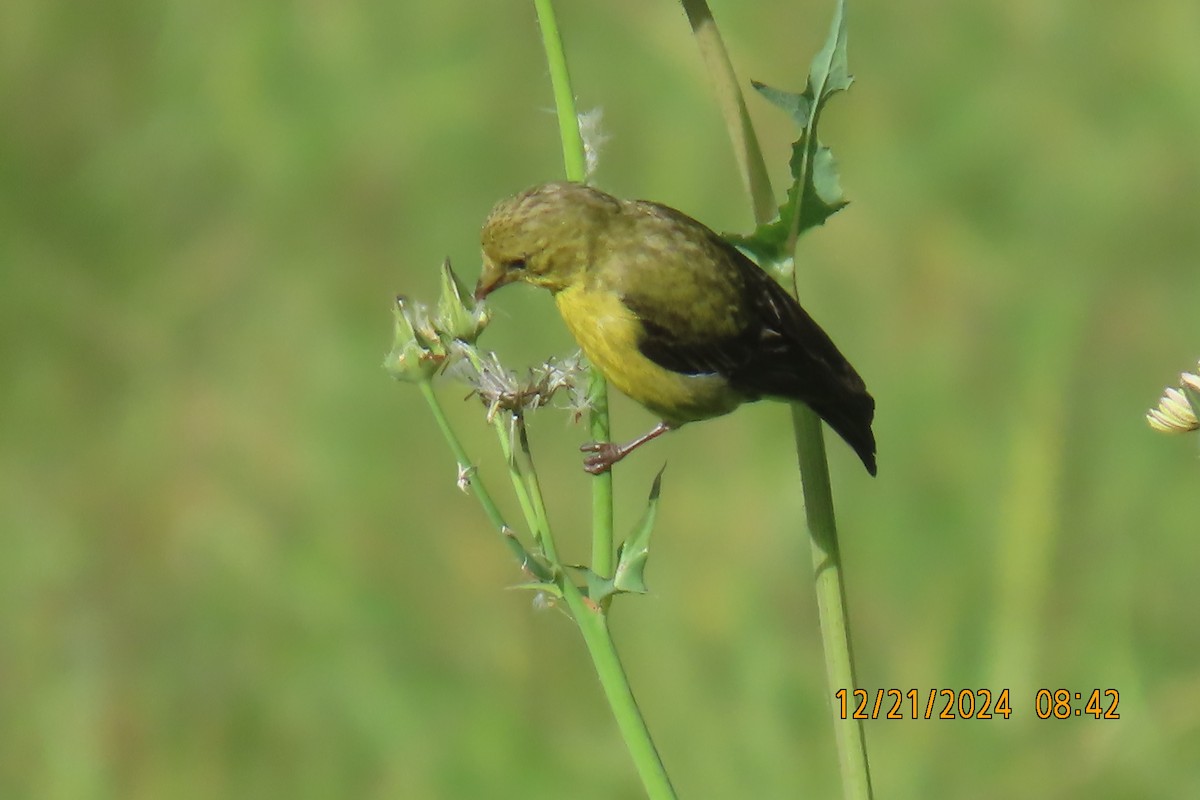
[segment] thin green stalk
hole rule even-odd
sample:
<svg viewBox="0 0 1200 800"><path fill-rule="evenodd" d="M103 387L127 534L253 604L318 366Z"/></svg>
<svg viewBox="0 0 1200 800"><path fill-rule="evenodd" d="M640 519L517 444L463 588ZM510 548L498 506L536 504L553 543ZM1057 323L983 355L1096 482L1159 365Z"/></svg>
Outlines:
<svg viewBox="0 0 1200 800"><path fill-rule="evenodd" d="M460 468L471 468L472 462L446 417L430 381L421 381L418 385L430 409ZM499 531L507 528L499 510L481 481L473 477L469 484L491 522Z"/></svg>
<svg viewBox="0 0 1200 800"><path fill-rule="evenodd" d="M554 564L559 564L555 543L551 533L543 495L534 462L523 417L516 415L515 420L521 460L520 470L523 474L537 522L544 534L542 545L547 558Z"/></svg>
<svg viewBox="0 0 1200 800"><path fill-rule="evenodd" d="M792 417L803 491L805 515L811 545L815 587L826 667L844 797L860 800L873 797L865 735L861 720L842 717L833 693L842 688L852 690L858 686L854 664L843 572L821 421L811 409L799 404L792 404Z"/></svg>
<svg viewBox="0 0 1200 800"><path fill-rule="evenodd" d="M652 800L673 800L677 797L633 695L609 630L607 613L584 597L571 581L563 581L564 597L581 632L605 694L648 796Z"/></svg>
<svg viewBox="0 0 1200 800"><path fill-rule="evenodd" d="M482 506L487 517L517 559L522 569L530 573L539 580L548 581L552 579L550 573L524 549L512 530L505 522L502 515L479 475L475 474L470 477L469 486ZM430 381L421 381L418 385L434 417L436 422L461 469L471 469L473 464L449 422L434 391Z"/></svg>
<svg viewBox="0 0 1200 800"><path fill-rule="evenodd" d="M592 527L593 531L591 568L596 574L606 578L613 576L615 568L613 541L613 494L612 475L610 471L592 478ZM604 442L611 441L611 434L607 386L606 382L598 370L591 368L589 378L589 395L591 402L589 416L589 435L592 441Z"/></svg>
<svg viewBox="0 0 1200 800"><path fill-rule="evenodd" d="M860 720L842 720L834 695L839 688L853 689L857 687L850 640L849 623L842 566L822 428L819 418L807 407L793 403L792 415L805 509L805 526L811 547L815 572L814 578L837 747L844 797L862 800L873 797L864 731ZM761 224L771 221L777 212L762 157L736 76L712 14L704 0L681 0L693 29L704 60L707 65L730 136L745 185L750 188L756 221Z"/></svg>
<svg viewBox="0 0 1200 800"><path fill-rule="evenodd" d="M506 428L504 420L498 413L492 423L497 435L513 488L522 512L536 541L545 549L545 540L548 536L549 530L545 520L538 517L527 486L523 479L521 471L516 462L516 455L510 433ZM552 564L557 559L551 558Z"/></svg>
<svg viewBox="0 0 1200 800"><path fill-rule="evenodd" d="M607 625L607 601L599 606L585 599L575 585L565 576L560 582L564 596L583 637L605 694L647 794L651 800L673 800L676 796L632 692ZM556 102L566 175L569 180L583 182L586 178L586 161L571 82L551 0L535 0ZM603 577L611 577L615 569L613 543L613 493L611 472L605 472L591 480L593 506L592 571ZM596 441L611 441L606 381L593 367L590 371L588 392L591 403L589 434Z"/></svg>
<svg viewBox="0 0 1200 800"><path fill-rule="evenodd" d="M548 535L548 522L544 519L539 520L525 484L515 462L514 450L509 430L505 426L505 418L497 411L489 414L492 424L497 436L519 506L534 539L544 549L543 541ZM481 375L485 370L484 365L477 351L473 348L464 348L464 354Z"/></svg>
<svg viewBox="0 0 1200 800"><path fill-rule="evenodd" d="M561 139L565 171L568 180L582 182L586 181L586 156L578 122L578 115L563 46L551 0L534 0L554 94ZM613 492L611 471L592 478L592 570L603 577L611 577L614 569L613 526ZM609 419L607 385L600 373L593 368L589 372L589 397L592 403L589 418L589 434L593 441L611 441L611 431Z"/></svg>
<svg viewBox="0 0 1200 800"><path fill-rule="evenodd" d="M562 41L551 0L534 0L553 89L562 145L566 176L568 180L582 182L586 179L586 159L571 82Z"/></svg>
<svg viewBox="0 0 1200 800"><path fill-rule="evenodd" d="M751 201L756 221L762 223L770 221L777 211L764 158L729 56L710 9L704 0L681 0L705 65L732 144L739 171Z"/></svg>

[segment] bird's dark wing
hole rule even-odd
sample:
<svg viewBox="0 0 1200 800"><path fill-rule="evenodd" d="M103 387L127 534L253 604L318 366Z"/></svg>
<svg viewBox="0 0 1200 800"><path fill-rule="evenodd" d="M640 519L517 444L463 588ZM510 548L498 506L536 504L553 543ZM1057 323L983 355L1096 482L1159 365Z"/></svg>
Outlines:
<svg viewBox="0 0 1200 800"><path fill-rule="evenodd" d="M705 227L670 209L665 209L700 227L708 237L709 257L716 255L721 263L717 291L722 307L720 314L690 314L688 309L636 291L622 292L623 301L639 318L645 328L638 347L645 356L666 369L685 374L721 374L733 388L753 400L766 395L800 401L808 405L844 438L858 454L872 475L875 471L875 445L871 427L875 405L863 381L827 335L788 292L746 256Z"/></svg>

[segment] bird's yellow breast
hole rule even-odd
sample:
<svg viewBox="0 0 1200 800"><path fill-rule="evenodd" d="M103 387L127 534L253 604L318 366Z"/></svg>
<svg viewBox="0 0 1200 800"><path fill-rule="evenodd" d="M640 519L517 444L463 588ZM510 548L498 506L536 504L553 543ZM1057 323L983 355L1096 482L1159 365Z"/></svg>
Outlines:
<svg viewBox="0 0 1200 800"><path fill-rule="evenodd" d="M637 345L643 332L642 322L622 303L617 293L583 285L574 285L555 294L556 305L568 328L586 356L616 388L668 422L678 424L726 414L737 407L745 398L730 388L727 381L720 375L686 375L668 370L644 356Z"/></svg>

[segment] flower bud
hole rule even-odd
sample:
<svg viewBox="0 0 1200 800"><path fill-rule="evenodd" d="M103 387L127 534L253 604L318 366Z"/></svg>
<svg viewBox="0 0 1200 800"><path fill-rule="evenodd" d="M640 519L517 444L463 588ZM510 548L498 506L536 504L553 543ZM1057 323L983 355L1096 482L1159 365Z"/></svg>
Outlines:
<svg viewBox="0 0 1200 800"><path fill-rule="evenodd" d="M452 268L448 258L442 265L441 293L434 322L436 329L448 338L470 343L474 343L490 320L490 315L482 302L476 302L471 292L464 290Z"/></svg>
<svg viewBox="0 0 1200 800"><path fill-rule="evenodd" d="M397 296L393 311L394 321L394 345L382 363L386 371L398 380L416 382L428 381L445 360L446 353L423 307L412 304L403 296Z"/></svg>

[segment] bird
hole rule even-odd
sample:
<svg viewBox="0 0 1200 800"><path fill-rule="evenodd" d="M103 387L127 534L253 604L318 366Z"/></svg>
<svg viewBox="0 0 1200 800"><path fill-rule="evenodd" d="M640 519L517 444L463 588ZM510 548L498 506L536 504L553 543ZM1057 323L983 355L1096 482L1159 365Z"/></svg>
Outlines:
<svg viewBox="0 0 1200 800"><path fill-rule="evenodd" d="M872 427L875 404L861 377L797 300L752 260L704 224L669 206L642 200L624 200L576 181L540 184L496 203L481 229L482 269L474 294L479 303L501 286L520 281L550 291L564 322L590 363L615 387L661 420L648 432L627 443L591 442L581 445L586 472L602 474L641 445L683 425L727 414L743 403L769 398L806 404L852 448L872 476L876 474L876 447Z"/></svg>

